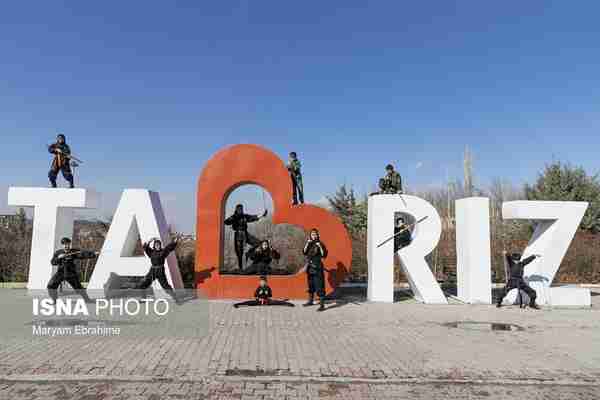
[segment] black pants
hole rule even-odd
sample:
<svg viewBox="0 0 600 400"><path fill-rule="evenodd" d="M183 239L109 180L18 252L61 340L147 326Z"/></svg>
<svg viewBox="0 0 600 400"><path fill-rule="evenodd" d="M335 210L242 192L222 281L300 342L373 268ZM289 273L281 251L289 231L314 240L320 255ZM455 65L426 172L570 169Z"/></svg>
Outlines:
<svg viewBox="0 0 600 400"><path fill-rule="evenodd" d="M243 257L246 245L249 244L252 248L257 246L261 243L257 238L250 234L246 231L235 231L234 238L234 242L236 255L238 260L238 266L240 270L243 270Z"/></svg>
<svg viewBox="0 0 600 400"><path fill-rule="evenodd" d="M50 296L53 300L56 300L58 296L57 290L62 282L66 281L75 291L87 301L90 299L86 291L81 284L77 275L70 274L65 276L63 271L59 270L52 276L47 286L48 292Z"/></svg>
<svg viewBox="0 0 600 400"><path fill-rule="evenodd" d="M165 267L163 266L158 267L152 266L149 271L144 278L143 281L139 283L136 289L147 289L155 281L153 280L158 280L161 286L173 299L177 299L174 291L167 279L165 272Z"/></svg>
<svg viewBox="0 0 600 400"><path fill-rule="evenodd" d="M292 184L293 188L293 204L297 205L299 201L302 204L304 204L303 187L302 177L294 177L294 175L291 175Z"/></svg>
<svg viewBox="0 0 600 400"><path fill-rule="evenodd" d="M313 297L316 292L321 300L325 297L324 273L322 269L313 273L307 273L308 292L311 297Z"/></svg>
<svg viewBox="0 0 600 400"><path fill-rule="evenodd" d="M234 307L237 308L241 306L283 306L294 307L294 304L286 301L269 299L266 302L262 303L258 300L254 299L255 300L251 300L234 304Z"/></svg>
<svg viewBox="0 0 600 400"><path fill-rule="evenodd" d="M407 246L410 245L411 241L411 239L395 239L394 242L394 253Z"/></svg>
<svg viewBox="0 0 600 400"><path fill-rule="evenodd" d="M523 278L510 278L504 289L502 296L498 299L498 304L501 304L503 300L506 296L510 290L517 288L519 290L521 290L527 294L530 299L530 304L534 304L537 296L536 291L527 284Z"/></svg>
<svg viewBox="0 0 600 400"><path fill-rule="evenodd" d="M75 187L74 186L74 179L71 168L68 162L66 162L60 167L55 164L57 163L53 163L49 172L48 175L52 187L57 187L56 181L59 171L62 172L63 177L69 182L71 188Z"/></svg>

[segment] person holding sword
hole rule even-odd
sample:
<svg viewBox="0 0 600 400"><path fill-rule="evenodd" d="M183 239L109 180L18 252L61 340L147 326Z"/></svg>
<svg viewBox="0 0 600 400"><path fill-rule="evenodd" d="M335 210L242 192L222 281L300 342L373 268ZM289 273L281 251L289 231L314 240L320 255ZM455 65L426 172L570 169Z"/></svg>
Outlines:
<svg viewBox="0 0 600 400"><path fill-rule="evenodd" d="M318 293L320 306L318 311L324 311L325 284L323 258L327 258L328 252L326 246L320 239L319 233L317 229L313 228L310 232L309 236L303 250L303 253L306 257L307 261L306 266L309 300L304 306L312 306L314 303L314 294Z"/></svg>

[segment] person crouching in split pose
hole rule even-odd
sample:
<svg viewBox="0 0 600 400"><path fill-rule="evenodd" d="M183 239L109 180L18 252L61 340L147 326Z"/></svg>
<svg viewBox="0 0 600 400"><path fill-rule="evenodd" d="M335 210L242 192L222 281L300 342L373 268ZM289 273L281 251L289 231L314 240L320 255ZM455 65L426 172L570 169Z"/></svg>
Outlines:
<svg viewBox="0 0 600 400"><path fill-rule="evenodd" d="M540 256L541 255L533 255L521 260L521 254L517 253L509 254L505 251L503 251L503 256L506 260L508 265L509 278L502 295L497 302L497 307L501 307L503 299L504 299L510 290L516 288L525 292L528 296L530 300L529 307L536 309L540 308L535 301L537 296L536 291L527 284L523 277L524 271L524 267Z"/></svg>
<svg viewBox="0 0 600 400"><path fill-rule="evenodd" d="M325 294L325 288L324 267L322 259L327 257L328 252L326 246L320 239L319 233L317 229L312 229L310 232L309 237L304 247L303 252L307 259L306 269L308 285L309 301L303 306L310 306L314 304L314 296L316 292L319 296L320 306L318 311L322 311L325 310L324 302Z"/></svg>
<svg viewBox="0 0 600 400"><path fill-rule="evenodd" d="M162 287L179 305L179 301L172 287L168 281L165 272L165 261L171 252L175 250L179 242L178 236L172 243L163 248L162 243L159 239L154 239L151 247L149 242L143 244L143 249L145 253L151 260L151 268L142 281L137 285L136 289L147 289L157 279Z"/></svg>
<svg viewBox="0 0 600 400"><path fill-rule="evenodd" d="M240 204L236 205L234 214L227 218L224 222L225 225L231 226L234 231L234 241L235 251L238 261L238 266L241 272L243 269L243 257L246 244L248 244L253 247L259 246L260 242L257 238L248 233L248 223L256 222L267 216L267 210L265 210L262 216L252 215L244 213L243 205Z"/></svg>
<svg viewBox="0 0 600 400"><path fill-rule="evenodd" d="M55 252L51 260L51 264L58 267L56 272L51 278L47 286L48 292L54 303L55 303L58 296L57 289L64 280L88 303L93 302L89 297L86 291L81 284L79 278L75 265L75 260L89 259L97 257L98 253L94 252L75 249L71 247L72 242L69 238L65 237L60 240L63 248Z"/></svg>
<svg viewBox="0 0 600 400"><path fill-rule="evenodd" d="M279 260L281 257L279 252L273 248L268 240L263 240L259 246L253 248L248 252L249 256L252 261L252 265L245 272L249 274L255 274L266 275L271 273L271 264L272 260Z"/></svg>
<svg viewBox="0 0 600 400"><path fill-rule="evenodd" d="M280 300L276 300L272 299L272 290L268 285L266 276L261 276L259 285L255 291L254 298L255 299L243 302L234 304L234 307L237 308L241 306L275 306L279 305L283 306L294 307L294 304L286 301Z"/></svg>

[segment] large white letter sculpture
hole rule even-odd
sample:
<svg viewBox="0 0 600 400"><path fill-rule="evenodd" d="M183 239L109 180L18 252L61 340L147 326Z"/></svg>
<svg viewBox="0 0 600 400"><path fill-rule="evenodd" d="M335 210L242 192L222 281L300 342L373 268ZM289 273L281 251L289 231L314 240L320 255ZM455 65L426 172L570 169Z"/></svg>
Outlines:
<svg viewBox="0 0 600 400"><path fill-rule="evenodd" d="M591 306L591 294L589 289L570 287L550 287L588 206L588 202L528 201L511 201L503 204L502 210L504 219L520 219L537 220L537 225L532 237L523 253L523 257L539 253L543 258L538 258L525 267L524 276L529 285L537 292L537 302L543 305L566 306ZM516 297L515 289L505 301L513 302Z"/></svg>
<svg viewBox="0 0 600 400"><path fill-rule="evenodd" d="M143 243L155 237L160 238L164 245L168 245L168 227L158 193L140 189L125 189L111 224L99 258L87 288L96 289L101 289L109 278L111 272L115 272L121 275L131 275L135 276L144 275L148 272L150 265L148 257L132 257L139 237ZM175 255L171 253L167 259L166 275L175 289L183 288L183 284ZM164 297L159 285L155 281L154 288Z"/></svg>
<svg viewBox="0 0 600 400"><path fill-rule="evenodd" d="M74 209L93 209L99 207L99 194L91 190L78 189L40 188L10 187L8 194L8 204L12 206L34 207L33 231L28 282L27 289L32 290L45 289L52 274L53 267L50 262L54 252L60 245L60 238L65 237L71 238L73 234L74 214Z"/></svg>
<svg viewBox="0 0 600 400"><path fill-rule="evenodd" d="M476 303L491 304L491 265L490 244L489 199L484 197L473 197L456 200L456 240L457 262L457 280L458 298L467 303Z"/></svg>
<svg viewBox="0 0 600 400"><path fill-rule="evenodd" d="M396 212L401 212L409 214L417 220L428 217L416 226L413 232L413 240L410 245L398 251L401 265L416 299L429 304L447 304L446 298L426 262L425 257L435 248L439 241L441 233L441 219L433 206L424 200L414 196L404 195L377 195L369 198L368 205L368 247L367 251L368 261L368 292L367 296L369 301L394 302L394 274L393 257L394 241L390 240L384 246L376 247L382 242L394 234L394 217Z"/></svg>

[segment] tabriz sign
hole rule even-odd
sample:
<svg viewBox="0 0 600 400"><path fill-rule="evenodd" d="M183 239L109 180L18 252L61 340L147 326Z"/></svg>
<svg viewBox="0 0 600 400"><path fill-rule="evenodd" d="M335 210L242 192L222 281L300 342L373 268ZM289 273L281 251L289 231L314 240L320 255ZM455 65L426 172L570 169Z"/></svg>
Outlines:
<svg viewBox="0 0 600 400"><path fill-rule="evenodd" d="M245 298L251 295L256 285L256 276L221 275L219 270L223 260L223 223L226 200L232 191L244 184L259 184L272 195L274 209L273 224L287 223L299 226L306 230L317 228L330 251L325 263L327 292L331 291L342 281L349 270L352 258L352 249L349 235L340 220L325 209L311 205L292 206L292 184L284 163L273 153L257 145L235 145L219 151L208 161L198 181L197 210L196 287L210 298ZM428 216L414 231L412 243L397 253L416 299L429 304L446 304L447 300L424 259L438 244L441 233L441 219L432 204L415 196L379 195L370 197L368 207L368 300L373 301L393 302L393 240L380 247L376 246L394 233L394 214L400 211L417 219ZM588 205L584 202L514 201L503 204L503 218L536 220L538 225L523 255L544 254L543 258L537 259L525 268L525 278L537 292L539 304L588 306L592 303L589 289L550 286ZM144 275L149 267L146 257L132 257L137 238L147 241L154 236L166 241L168 228L158 193L143 189L125 189L119 203L88 287L100 290L112 271L121 275ZM100 195L92 190L11 187L8 196L10 205L34 207L34 223L28 289L44 289L53 271L50 261L61 237L73 235L73 210L98 208ZM469 303L491 304L491 269L489 215L489 202L487 198L475 197L457 200L456 208L458 297ZM304 273L288 276L272 276L269 284L278 297L304 298L307 292ZM172 253L167 260L166 276L175 289L183 287L176 258Z"/></svg>

